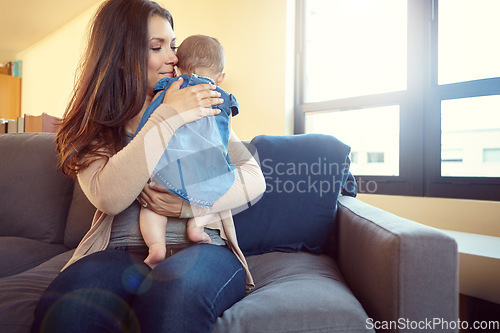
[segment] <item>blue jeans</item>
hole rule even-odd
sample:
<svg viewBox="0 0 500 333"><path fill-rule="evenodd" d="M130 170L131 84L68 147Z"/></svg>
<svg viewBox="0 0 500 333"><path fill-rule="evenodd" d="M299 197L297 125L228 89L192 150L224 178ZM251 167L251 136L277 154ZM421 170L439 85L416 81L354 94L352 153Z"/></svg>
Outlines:
<svg viewBox="0 0 500 333"><path fill-rule="evenodd" d="M225 247L207 244L198 244L187 248L169 257L152 270L142 262L145 256L118 250L107 250L95 253L81 259L69 267L58 276L47 289L38 304L32 331L37 332L160 332L210 332L213 328L216 320L223 312L243 297L245 292L245 274L241 263L234 254Z"/></svg>

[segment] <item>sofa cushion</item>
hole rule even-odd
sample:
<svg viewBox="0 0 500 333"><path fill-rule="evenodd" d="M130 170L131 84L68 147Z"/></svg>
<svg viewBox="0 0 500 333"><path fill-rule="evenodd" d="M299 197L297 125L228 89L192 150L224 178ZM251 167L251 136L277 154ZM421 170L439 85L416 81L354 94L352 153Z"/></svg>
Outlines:
<svg viewBox="0 0 500 333"><path fill-rule="evenodd" d="M366 327L367 315L363 308L345 284L338 268L333 259L326 255L317 255L303 252L291 253L276 252L247 257L249 266L255 281L256 287L240 301L224 312L222 316L218 318L213 332L219 333L258 332L294 332L298 333L323 332L371 332Z"/></svg>
<svg viewBox="0 0 500 333"><path fill-rule="evenodd" d="M0 197L0 236L15 236L24 237L50 243L62 243L67 215L73 191L73 181L68 177L64 176L58 166L58 160L55 148L55 133L20 133L0 135L0 182L1 186Z"/></svg>
<svg viewBox="0 0 500 333"><path fill-rule="evenodd" d="M281 253L277 252L248 257L248 262L257 286L244 298L223 313L222 317L218 318L213 332L221 333L226 332L234 333L243 332L341 332L370 332L364 327L367 316L362 307L345 285L336 264L331 257L324 255L316 255L302 252L294 253ZM71 256L74 251L69 251L55 257L39 266L17 275L0 279L0 327L11 333L20 333L29 332L38 299Z"/></svg>
<svg viewBox="0 0 500 333"><path fill-rule="evenodd" d="M38 301L43 292L57 275L68 260L72 257L73 251L67 251L36 267L14 276L5 277L0 279L0 328L2 328L2 332L17 333L25 333L30 332L30 328L34 319L34 312Z"/></svg>
<svg viewBox="0 0 500 333"><path fill-rule="evenodd" d="M349 157L350 147L331 136L318 134L307 134L290 136L271 136L263 135L255 137L251 142L257 151L263 173L266 180L266 190L262 198L249 208L234 215L235 226L240 247L246 256L274 251L292 251L305 250L315 253L323 253L332 228L338 196L349 175Z"/></svg>
<svg viewBox="0 0 500 333"><path fill-rule="evenodd" d="M47 244L47 243L22 237L16 237L4 236L0 238L0 278L12 275L17 274L33 267L37 266L47 260L59 254L68 250L63 244Z"/></svg>
<svg viewBox="0 0 500 333"><path fill-rule="evenodd" d="M64 236L64 245L69 248L76 248L80 241L90 228L96 209L90 202L81 188L78 182L75 182L74 190L70 207L68 214Z"/></svg>

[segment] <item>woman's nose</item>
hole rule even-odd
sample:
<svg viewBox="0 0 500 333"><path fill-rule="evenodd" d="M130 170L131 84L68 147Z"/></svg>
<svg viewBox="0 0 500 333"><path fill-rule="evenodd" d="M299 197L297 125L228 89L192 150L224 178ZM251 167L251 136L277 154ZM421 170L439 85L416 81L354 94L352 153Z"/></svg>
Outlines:
<svg viewBox="0 0 500 333"><path fill-rule="evenodd" d="M165 59L165 63L170 64L176 64L178 60L178 59L174 50L170 49L168 49L167 54Z"/></svg>

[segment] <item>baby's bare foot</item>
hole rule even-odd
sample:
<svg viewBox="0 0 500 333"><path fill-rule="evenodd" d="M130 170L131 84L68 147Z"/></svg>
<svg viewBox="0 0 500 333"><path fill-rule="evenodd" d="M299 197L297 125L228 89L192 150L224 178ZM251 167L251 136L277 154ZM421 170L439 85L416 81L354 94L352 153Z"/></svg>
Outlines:
<svg viewBox="0 0 500 333"><path fill-rule="evenodd" d="M149 253L147 257L144 261L151 269L155 268L159 263L165 259L166 255L166 248L165 244L157 243L153 244L149 247Z"/></svg>
<svg viewBox="0 0 500 333"><path fill-rule="evenodd" d="M203 227L189 227L188 225L187 231L187 235L189 239L193 242L198 243L211 243L211 239L209 235L205 232Z"/></svg>

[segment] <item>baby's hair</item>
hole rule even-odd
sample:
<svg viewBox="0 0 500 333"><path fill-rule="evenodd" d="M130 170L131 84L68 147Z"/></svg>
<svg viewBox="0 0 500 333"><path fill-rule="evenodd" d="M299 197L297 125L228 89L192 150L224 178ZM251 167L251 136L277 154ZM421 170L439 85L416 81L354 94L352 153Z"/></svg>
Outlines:
<svg viewBox="0 0 500 333"><path fill-rule="evenodd" d="M188 37L182 42L177 51L178 62L177 66L185 72L190 73L195 73L195 70L201 68L205 68L210 70L216 74L222 73L224 69L225 59L225 55L224 50L220 42L216 39L212 37L203 35L193 35Z"/></svg>

